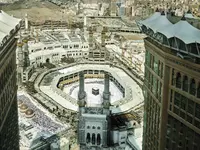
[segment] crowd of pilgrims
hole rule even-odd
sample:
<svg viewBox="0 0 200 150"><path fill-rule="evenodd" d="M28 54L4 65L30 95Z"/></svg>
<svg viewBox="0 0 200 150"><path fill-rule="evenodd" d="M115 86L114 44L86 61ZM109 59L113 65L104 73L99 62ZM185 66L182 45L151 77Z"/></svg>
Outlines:
<svg viewBox="0 0 200 150"><path fill-rule="evenodd" d="M60 125L61 124L56 123L42 111L31 102L29 98L24 95L20 95L19 97L18 95L18 100L22 100L24 105L25 103L28 107L28 108L33 110L35 115L34 116L33 118L29 118L31 119L31 123L33 123L32 125L37 127L41 129L42 132L49 133L56 133L62 130L63 130L64 126Z"/></svg>

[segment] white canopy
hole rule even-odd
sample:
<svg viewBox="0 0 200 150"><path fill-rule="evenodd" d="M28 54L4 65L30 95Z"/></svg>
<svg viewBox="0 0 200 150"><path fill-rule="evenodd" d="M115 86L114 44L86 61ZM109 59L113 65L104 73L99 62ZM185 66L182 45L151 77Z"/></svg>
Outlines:
<svg viewBox="0 0 200 150"><path fill-rule="evenodd" d="M180 20L179 22L173 25L168 28L160 30L159 32L166 36L168 38L176 37L181 40L186 44L195 43L195 42L200 43L200 30L199 30L191 25L185 20Z"/></svg>
<svg viewBox="0 0 200 150"><path fill-rule="evenodd" d="M11 31L19 24L20 20L21 19L17 19L11 16L10 16L1 10L0 11L0 43L2 43L2 41L6 35L9 35L10 31Z"/></svg>
<svg viewBox="0 0 200 150"><path fill-rule="evenodd" d="M5 33L0 31L0 44L1 42L6 35Z"/></svg>
<svg viewBox="0 0 200 150"><path fill-rule="evenodd" d="M154 33L162 29L165 29L172 25L173 25L166 17L165 15L161 15L156 18L156 19L149 21L145 24L143 25L145 25L149 28L151 28L154 32Z"/></svg>
<svg viewBox="0 0 200 150"><path fill-rule="evenodd" d="M154 20L162 14L159 12L155 12L152 16L142 21L139 22L144 25L148 25L148 23Z"/></svg>

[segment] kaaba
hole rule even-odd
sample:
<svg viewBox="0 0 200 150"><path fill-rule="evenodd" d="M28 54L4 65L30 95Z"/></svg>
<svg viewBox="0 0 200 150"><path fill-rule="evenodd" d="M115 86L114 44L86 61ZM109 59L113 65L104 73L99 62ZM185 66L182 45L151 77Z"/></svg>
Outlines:
<svg viewBox="0 0 200 150"><path fill-rule="evenodd" d="M95 95L99 95L99 89L97 88L92 88L92 94Z"/></svg>

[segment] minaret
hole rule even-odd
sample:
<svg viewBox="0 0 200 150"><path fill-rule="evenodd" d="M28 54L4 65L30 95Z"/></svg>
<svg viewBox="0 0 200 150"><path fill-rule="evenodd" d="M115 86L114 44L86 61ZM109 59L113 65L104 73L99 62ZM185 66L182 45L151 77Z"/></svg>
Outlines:
<svg viewBox="0 0 200 150"><path fill-rule="evenodd" d="M36 29L36 43L40 42L39 41L38 29L37 31Z"/></svg>
<svg viewBox="0 0 200 150"><path fill-rule="evenodd" d="M101 50L100 54L101 52L101 57L105 57L103 58L108 59L109 57L109 53L110 52L106 51L106 47L104 46L106 46L105 42L107 29L106 27L103 27L103 29L101 33Z"/></svg>
<svg viewBox="0 0 200 150"><path fill-rule="evenodd" d="M25 14L25 29L27 32L29 27L28 26L28 16L29 15Z"/></svg>
<svg viewBox="0 0 200 150"><path fill-rule="evenodd" d="M85 13L84 18L84 33L86 36L87 26L87 18Z"/></svg>
<svg viewBox="0 0 200 150"><path fill-rule="evenodd" d="M23 38L24 47L23 45L24 53L24 67L26 68L30 66L29 53L28 44L28 40L27 36L24 40Z"/></svg>
<svg viewBox="0 0 200 150"><path fill-rule="evenodd" d="M85 103L86 93L84 89L84 72L82 71L80 72L79 73L79 85L78 100L79 110L80 116L84 111L84 109L86 102Z"/></svg>
<svg viewBox="0 0 200 150"><path fill-rule="evenodd" d="M101 33L101 47L104 48L105 48L105 44L106 32L106 27L103 27L103 29Z"/></svg>
<svg viewBox="0 0 200 150"><path fill-rule="evenodd" d="M18 65L17 69L18 71L17 70L18 74L18 83L21 84L22 82L22 77L24 69L24 65L23 54L23 43L21 37L21 32L20 35L19 40L17 44L18 50L18 54L17 52L18 56Z"/></svg>
<svg viewBox="0 0 200 150"><path fill-rule="evenodd" d="M109 83L109 76L108 72L105 72L104 75L104 86L103 99L103 103L104 113L108 114L109 112L110 102L110 98Z"/></svg>
<svg viewBox="0 0 200 150"><path fill-rule="evenodd" d="M94 42L93 37L93 27L91 25L89 28L89 49L93 49L94 47L94 45L93 40Z"/></svg>

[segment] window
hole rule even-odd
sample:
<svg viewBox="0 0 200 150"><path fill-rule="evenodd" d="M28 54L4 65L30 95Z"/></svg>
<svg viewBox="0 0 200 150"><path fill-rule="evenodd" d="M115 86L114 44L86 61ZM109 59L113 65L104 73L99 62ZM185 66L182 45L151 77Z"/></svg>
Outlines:
<svg viewBox="0 0 200 150"><path fill-rule="evenodd" d="M150 68L153 69L154 69L154 57L151 53L150 64Z"/></svg>
<svg viewBox="0 0 200 150"><path fill-rule="evenodd" d="M158 60L155 56L154 60L154 64L153 68L155 73L158 74Z"/></svg>
<svg viewBox="0 0 200 150"><path fill-rule="evenodd" d="M160 76L162 79L163 75L163 63L159 64L161 65L161 69Z"/></svg>
<svg viewBox="0 0 200 150"><path fill-rule="evenodd" d="M196 94L195 81L196 80L192 79L190 85L190 94L195 95Z"/></svg>
<svg viewBox="0 0 200 150"><path fill-rule="evenodd" d="M181 95L179 93L175 92L174 99L174 103L176 106L180 106L180 101Z"/></svg>
<svg viewBox="0 0 200 150"><path fill-rule="evenodd" d="M146 51L146 56L145 59L146 57L145 63L146 61L147 66L150 66L150 53L147 49Z"/></svg>
<svg viewBox="0 0 200 150"><path fill-rule="evenodd" d="M152 86L153 89L152 90L154 95L156 95L157 89L157 79L154 75L153 77L153 88Z"/></svg>
<svg viewBox="0 0 200 150"><path fill-rule="evenodd" d="M145 69L145 85L148 85L149 77L149 71L146 67Z"/></svg>
<svg viewBox="0 0 200 150"><path fill-rule="evenodd" d="M193 115L193 114L194 110L193 112L194 108L194 102L192 100L188 100L187 112Z"/></svg>
<svg viewBox="0 0 200 150"><path fill-rule="evenodd" d="M195 119L194 124L195 126L200 129L200 122L196 120Z"/></svg>
<svg viewBox="0 0 200 150"><path fill-rule="evenodd" d="M149 77L148 88L151 89L152 83L151 85L152 79L152 75L149 71Z"/></svg>
<svg viewBox="0 0 200 150"><path fill-rule="evenodd" d="M200 98L200 82L197 89L197 98Z"/></svg>
<svg viewBox="0 0 200 150"><path fill-rule="evenodd" d="M196 103L195 114L195 118L196 116L199 120L200 118L200 105Z"/></svg>
<svg viewBox="0 0 200 150"><path fill-rule="evenodd" d="M174 113L178 115L179 115L179 109L176 107L174 107Z"/></svg>
<svg viewBox="0 0 200 150"><path fill-rule="evenodd" d="M86 143L90 143L91 138L90 137L90 133L87 133L86 139Z"/></svg>
<svg viewBox="0 0 200 150"><path fill-rule="evenodd" d="M175 77L174 69L172 69L172 79L171 84L174 85L175 85L175 79L174 75Z"/></svg>
<svg viewBox="0 0 200 150"><path fill-rule="evenodd" d="M187 121L192 124L192 120L193 120L191 116L187 115Z"/></svg>
<svg viewBox="0 0 200 150"><path fill-rule="evenodd" d="M97 134L97 145L100 145L101 143L101 135L99 134Z"/></svg>
<svg viewBox="0 0 200 150"><path fill-rule="evenodd" d="M186 76L184 76L183 81L183 91L186 91L187 93L188 89L188 77Z"/></svg>
<svg viewBox="0 0 200 150"><path fill-rule="evenodd" d="M95 145L95 134L93 132L92 137L92 144Z"/></svg>
<svg viewBox="0 0 200 150"><path fill-rule="evenodd" d="M177 73L176 78L176 86L177 88L181 88L181 74L179 73Z"/></svg>
<svg viewBox="0 0 200 150"><path fill-rule="evenodd" d="M185 110L186 109L187 99L186 97L182 96L181 97L181 106L180 104L181 109Z"/></svg>

